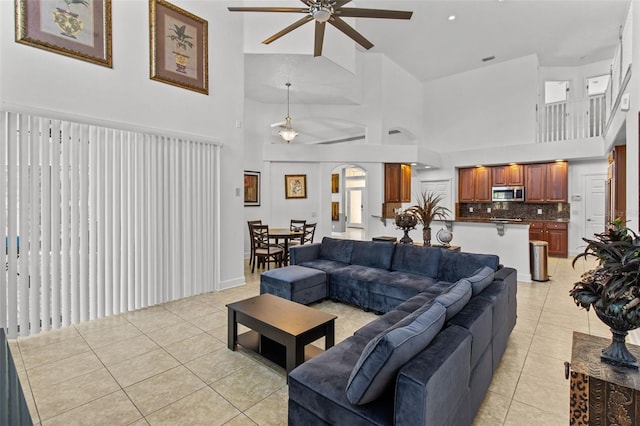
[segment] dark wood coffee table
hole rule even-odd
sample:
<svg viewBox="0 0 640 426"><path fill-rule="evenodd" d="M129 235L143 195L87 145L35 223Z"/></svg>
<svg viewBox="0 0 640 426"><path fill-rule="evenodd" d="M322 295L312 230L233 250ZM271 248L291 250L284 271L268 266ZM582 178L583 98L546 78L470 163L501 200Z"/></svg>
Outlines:
<svg viewBox="0 0 640 426"><path fill-rule="evenodd" d="M325 350L333 346L335 342L335 323L336 316L269 294L261 295L226 305L228 309L228 346L229 350L235 350L236 344L255 351L285 368L289 372L308 359L323 351L309 343L325 336ZM238 336L238 324L245 325L253 330Z"/></svg>

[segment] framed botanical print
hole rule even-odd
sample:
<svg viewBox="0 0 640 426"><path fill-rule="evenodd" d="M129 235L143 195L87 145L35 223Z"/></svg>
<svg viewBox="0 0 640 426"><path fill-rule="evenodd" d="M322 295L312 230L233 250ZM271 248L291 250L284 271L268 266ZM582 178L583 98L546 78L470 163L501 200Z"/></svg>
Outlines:
<svg viewBox="0 0 640 426"><path fill-rule="evenodd" d="M285 199L300 198L307 198L306 185L306 175L285 175Z"/></svg>
<svg viewBox="0 0 640 426"><path fill-rule="evenodd" d="M151 52L150 57L151 79L208 95L208 25L207 21L163 0L150 0L150 40Z"/></svg>
<svg viewBox="0 0 640 426"><path fill-rule="evenodd" d="M260 172L254 171L244 171L244 206L260 206Z"/></svg>
<svg viewBox="0 0 640 426"><path fill-rule="evenodd" d="M16 0L15 8L16 12L16 42L108 67L112 67L111 10L111 0Z"/></svg>

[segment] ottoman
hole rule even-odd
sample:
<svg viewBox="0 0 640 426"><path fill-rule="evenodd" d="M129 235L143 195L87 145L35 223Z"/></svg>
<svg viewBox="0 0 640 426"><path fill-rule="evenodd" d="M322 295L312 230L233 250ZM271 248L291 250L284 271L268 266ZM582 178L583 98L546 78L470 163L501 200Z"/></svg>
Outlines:
<svg viewBox="0 0 640 426"><path fill-rule="evenodd" d="M260 294L268 293L302 304L308 304L326 298L328 294L327 290L326 275L324 271L319 270L296 265L292 265L281 268L266 271L261 274L260 281Z"/></svg>

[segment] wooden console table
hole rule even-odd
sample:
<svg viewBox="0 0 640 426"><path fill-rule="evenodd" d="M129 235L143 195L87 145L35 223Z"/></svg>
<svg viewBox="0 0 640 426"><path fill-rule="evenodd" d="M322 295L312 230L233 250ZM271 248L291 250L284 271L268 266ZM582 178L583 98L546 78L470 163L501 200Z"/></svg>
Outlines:
<svg viewBox="0 0 640 426"><path fill-rule="evenodd" d="M611 339L574 332L570 370L570 425L617 425L640 426L640 372L637 370L614 366L600 361L601 351L610 344ZM640 347L627 343L627 349L640 360Z"/></svg>

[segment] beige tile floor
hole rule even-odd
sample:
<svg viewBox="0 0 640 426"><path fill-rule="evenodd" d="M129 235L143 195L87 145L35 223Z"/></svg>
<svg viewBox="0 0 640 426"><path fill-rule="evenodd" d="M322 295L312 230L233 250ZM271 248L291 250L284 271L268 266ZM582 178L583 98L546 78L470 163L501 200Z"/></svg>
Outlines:
<svg viewBox="0 0 640 426"><path fill-rule="evenodd" d="M226 303L259 294L259 272L252 274L246 269L247 286L193 297L113 317L98 320L10 342L34 422L46 425L170 425L185 424L268 425L287 424L287 388L284 370L254 354L243 351L231 352L226 347ZM560 425L568 423L569 384L564 378L563 362L570 359L572 330L609 337L611 332L592 314L577 308L568 295L569 288L586 267L581 262L574 271L568 259L549 259L551 282L518 283L518 321L484 402L474 421L474 425ZM313 306L337 314L336 341L342 340L376 316L353 307L327 301Z"/></svg>

